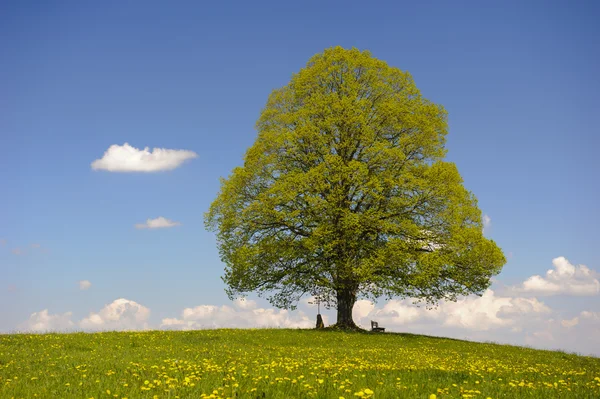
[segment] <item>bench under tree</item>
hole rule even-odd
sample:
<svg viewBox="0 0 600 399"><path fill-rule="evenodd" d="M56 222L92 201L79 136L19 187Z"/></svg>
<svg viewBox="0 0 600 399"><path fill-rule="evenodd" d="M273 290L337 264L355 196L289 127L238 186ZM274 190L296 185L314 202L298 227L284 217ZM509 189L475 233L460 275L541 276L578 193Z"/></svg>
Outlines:
<svg viewBox="0 0 600 399"><path fill-rule="evenodd" d="M371 320L371 331L376 332L385 332L385 328L383 327L379 327L378 322L374 321Z"/></svg>

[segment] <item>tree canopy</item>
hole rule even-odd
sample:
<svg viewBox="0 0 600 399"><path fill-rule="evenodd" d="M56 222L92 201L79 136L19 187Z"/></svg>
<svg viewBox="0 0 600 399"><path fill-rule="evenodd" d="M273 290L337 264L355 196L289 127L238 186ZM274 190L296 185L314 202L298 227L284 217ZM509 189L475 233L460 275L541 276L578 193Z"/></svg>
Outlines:
<svg viewBox="0 0 600 399"><path fill-rule="evenodd" d="M205 216L206 226L216 232L221 259L226 265L224 278L231 298L255 292L267 297L274 306L292 309L303 295L313 295L323 303L337 308L338 326L353 327L352 308L358 298L398 297L411 298L433 304L442 299L455 300L459 295L480 294L489 286L491 277L500 271L506 260L501 249L483 234L481 216L475 196L465 188L455 164L443 161L448 124L445 108L423 98L409 73L389 66L366 51L334 47L314 56L287 85L272 92L257 123L258 138L245 154L243 166L234 168L229 177L221 180L221 190Z"/></svg>

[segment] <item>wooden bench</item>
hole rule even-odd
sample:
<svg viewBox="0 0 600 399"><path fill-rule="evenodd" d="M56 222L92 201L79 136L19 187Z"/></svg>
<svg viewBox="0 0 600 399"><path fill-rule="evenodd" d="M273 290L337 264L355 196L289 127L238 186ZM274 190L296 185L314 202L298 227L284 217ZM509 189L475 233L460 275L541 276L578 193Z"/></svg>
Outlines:
<svg viewBox="0 0 600 399"><path fill-rule="evenodd" d="M374 321L371 321L371 331L376 332L385 332L385 328L383 327L379 327L378 322Z"/></svg>

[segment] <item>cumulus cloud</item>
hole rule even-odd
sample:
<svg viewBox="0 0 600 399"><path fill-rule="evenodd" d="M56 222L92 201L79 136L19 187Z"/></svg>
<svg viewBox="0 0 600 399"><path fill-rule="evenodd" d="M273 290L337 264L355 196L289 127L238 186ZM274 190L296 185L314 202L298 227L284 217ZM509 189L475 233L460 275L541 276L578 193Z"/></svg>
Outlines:
<svg viewBox="0 0 600 399"><path fill-rule="evenodd" d="M487 290L481 297L470 296L455 302L442 302L434 310L416 306L409 300L392 300L378 304L365 300L358 300L353 310L354 320L365 328L370 328L370 320L376 320L389 332L405 332L482 341L489 341L551 349L559 349L600 356L600 312L585 311L565 317L562 313L551 309L536 298L511 297L498 295L492 290ZM183 330L211 328L259 328L263 327L304 328L314 328L316 313L316 304L309 299L300 301L299 309L293 312L261 307L254 300L238 299L230 306L201 305L184 309L179 318L163 318L159 328ZM121 298L105 306L98 312L93 312L79 322L73 322L71 312L60 314L49 314L47 309L32 314L28 321L19 326L20 331L66 331L78 328L87 331L112 330L136 330L149 328L149 309L133 301ZM326 326L335 321L335 309L328 310L321 307Z"/></svg>
<svg viewBox="0 0 600 399"><path fill-rule="evenodd" d="M201 305L191 308L184 309L180 318L166 318L162 320L161 328L188 330L192 329L215 328L258 328L262 327L301 328L309 328L314 327L314 324L304 312L300 311L290 312L286 310L278 310L270 308L262 308L258 307L256 302L248 299L237 299L232 306L227 306Z"/></svg>
<svg viewBox="0 0 600 399"><path fill-rule="evenodd" d="M112 172L154 172L172 170L178 167L188 160L196 158L198 156L194 151L185 150L158 148L154 148L151 152L147 146L142 150L133 147L127 143L123 145L111 145L101 158L94 161L90 164L93 170L104 170Z"/></svg>
<svg viewBox="0 0 600 399"><path fill-rule="evenodd" d="M68 312L61 314L49 314L47 308L39 312L35 312L30 316L28 321L19 325L18 329L22 331L29 332L67 331L73 328L74 324L71 319L72 315L72 312Z"/></svg>
<svg viewBox="0 0 600 399"><path fill-rule="evenodd" d="M76 323L72 320L72 312L68 312L61 314L50 314L47 309L32 314L26 322L22 323L17 327L18 331L27 332L31 331L34 332L70 331L75 330L78 326L80 330L89 331L118 330L139 330L148 328L148 320L150 313L149 309L133 301L122 298L120 298L105 306L98 313L92 312L86 317Z"/></svg>
<svg viewBox="0 0 600 399"><path fill-rule="evenodd" d="M416 306L409 300L392 300L376 304L368 300L358 300L353 310L353 316L356 323L366 329L370 329L370 321L374 320L391 332L404 332L489 342L489 341L547 349L557 349L600 356L600 312L590 311L583 311L570 317L562 317L562 312L551 308L535 297L527 297L499 295L489 288L480 296L467 296L455 302L442 301L434 310Z"/></svg>
<svg viewBox="0 0 600 399"><path fill-rule="evenodd" d="M90 288L92 284L91 283L90 281L86 280L80 280L82 281L78 281L78 283L80 290L86 290Z"/></svg>
<svg viewBox="0 0 600 399"><path fill-rule="evenodd" d="M135 224L135 228L140 229L149 229L166 228L173 227L181 225L181 223L170 220L161 216L154 219L147 219L145 223Z"/></svg>
<svg viewBox="0 0 600 399"><path fill-rule="evenodd" d="M150 310L142 305L128 299L120 298L105 306L97 313L91 312L88 317L82 319L79 323L79 327L85 330L139 330L148 328L148 319L150 315Z"/></svg>
<svg viewBox="0 0 600 399"><path fill-rule="evenodd" d="M487 289L482 296L471 296L463 298L455 302L443 301L434 309L416 306L409 300L390 300L378 309L371 301L364 300L358 301L353 311L353 315L358 324L369 329L371 320L377 320L383 325L393 328L402 328L408 324L420 323L433 324L469 330L485 331L500 327L510 327L516 325L521 317L534 315L547 314L551 312L550 308L535 298L523 298L501 297L497 296L492 289Z"/></svg>
<svg viewBox="0 0 600 399"><path fill-rule="evenodd" d="M374 303L368 300L359 300L355 303L352 314L354 320L360 320L365 318L373 311L375 307Z"/></svg>
<svg viewBox="0 0 600 399"><path fill-rule="evenodd" d="M580 315L582 319L591 321L599 324L600 326L600 312L582 311Z"/></svg>
<svg viewBox="0 0 600 399"><path fill-rule="evenodd" d="M577 317L572 318L574 319L566 320L562 320L561 323L562 326L568 328L575 326L578 324L579 324L579 318Z"/></svg>
<svg viewBox="0 0 600 399"><path fill-rule="evenodd" d="M537 295L552 295L565 294L579 296L585 296L598 295L600 292L600 282L598 279L598 273L583 265L574 266L564 257L558 257L552 260L554 268L547 271L544 277L537 275L529 277L516 291L531 293Z"/></svg>
<svg viewBox="0 0 600 399"><path fill-rule="evenodd" d="M586 311L582 311L575 317L571 319L560 320L552 318L547 320L543 323L538 324L534 332L526 334L525 339L525 343L534 347L552 349L561 349L588 355L600 356L600 312Z"/></svg>

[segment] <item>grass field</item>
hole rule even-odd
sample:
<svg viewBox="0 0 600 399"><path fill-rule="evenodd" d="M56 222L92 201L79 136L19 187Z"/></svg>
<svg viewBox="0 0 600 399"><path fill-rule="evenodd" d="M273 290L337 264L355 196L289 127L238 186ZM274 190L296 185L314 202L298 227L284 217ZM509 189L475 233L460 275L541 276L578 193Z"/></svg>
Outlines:
<svg viewBox="0 0 600 399"><path fill-rule="evenodd" d="M333 331L298 330L211 330L180 332L158 331L24 335L0 335L0 398L202 398L432 398L434 394L438 398L600 398L600 359L547 351L404 334L345 333Z"/></svg>

